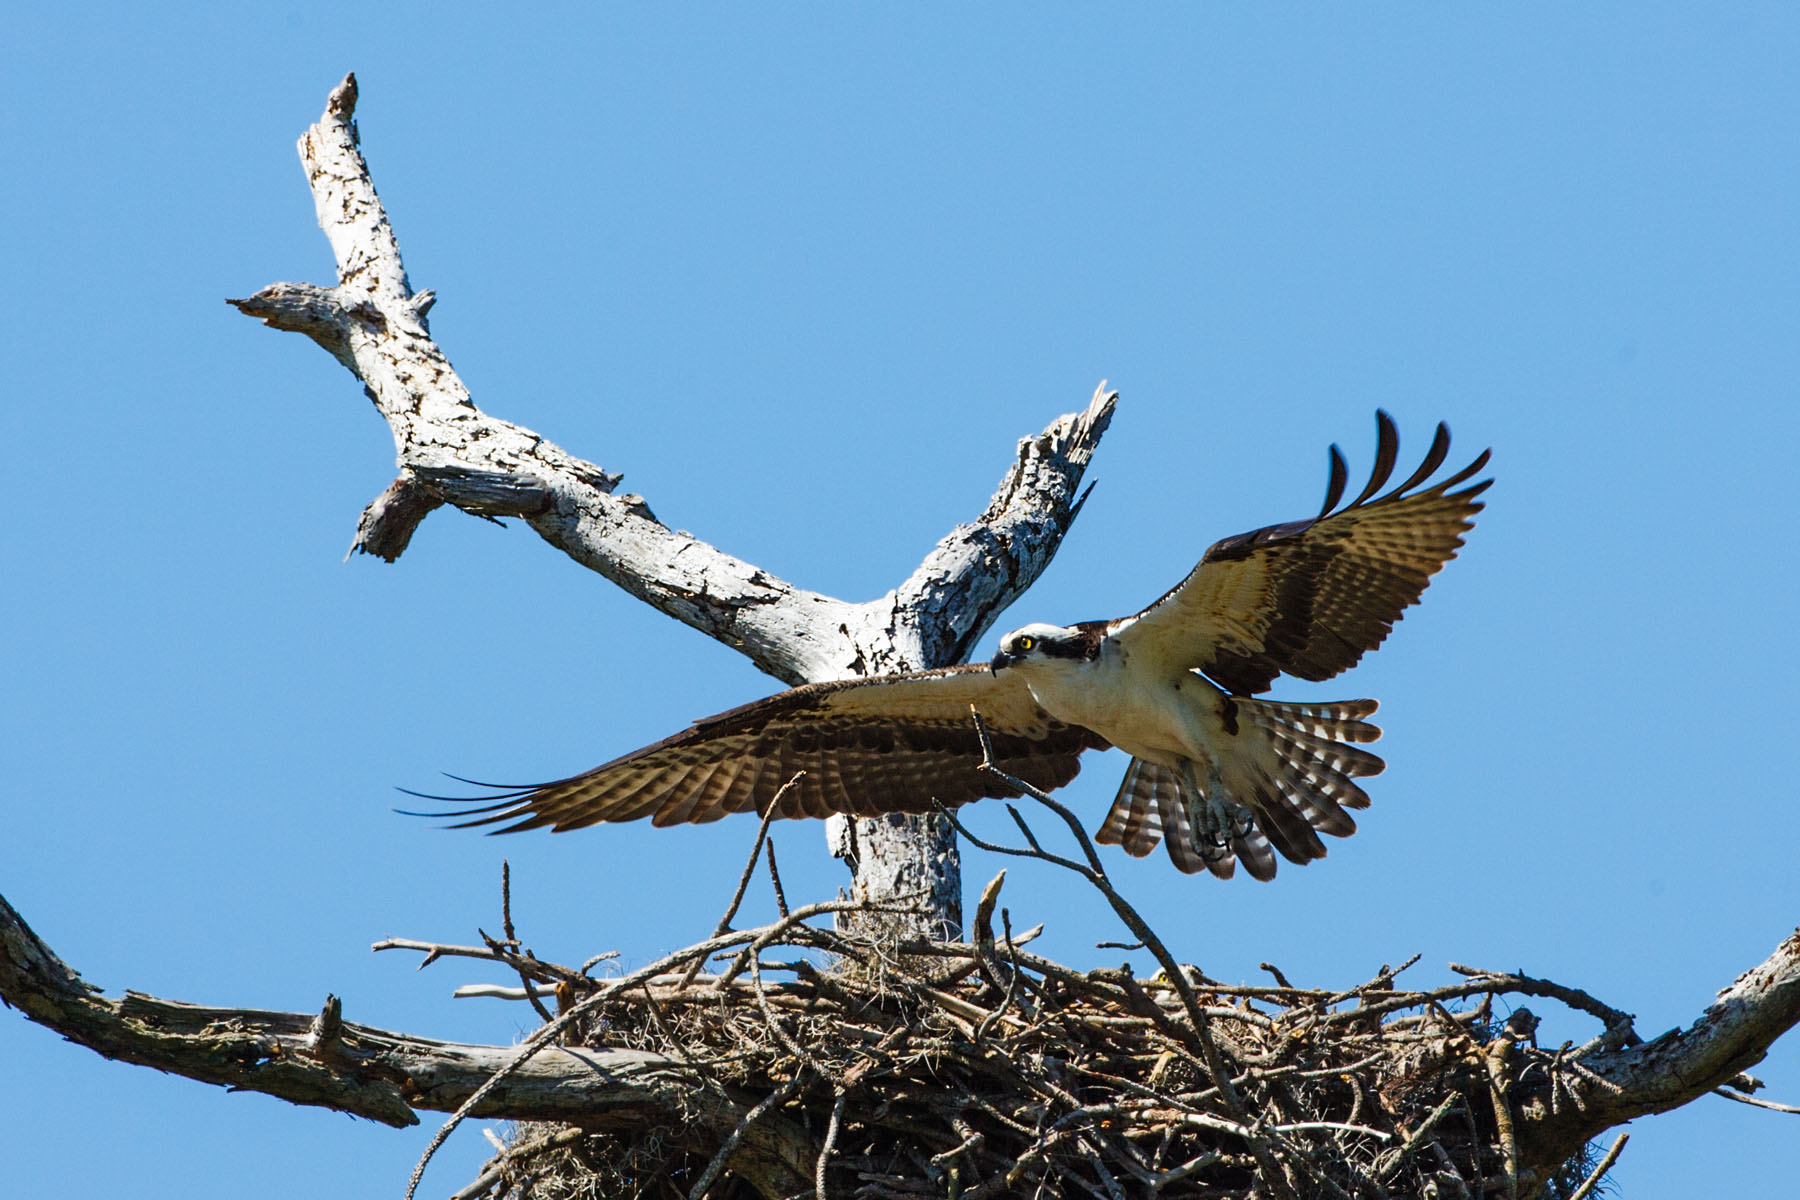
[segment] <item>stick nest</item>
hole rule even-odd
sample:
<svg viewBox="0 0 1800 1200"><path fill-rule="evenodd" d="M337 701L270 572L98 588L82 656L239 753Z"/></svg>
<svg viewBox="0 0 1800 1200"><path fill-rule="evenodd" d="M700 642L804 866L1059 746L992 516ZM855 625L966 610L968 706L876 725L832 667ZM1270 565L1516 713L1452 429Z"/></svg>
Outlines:
<svg viewBox="0 0 1800 1200"><path fill-rule="evenodd" d="M974 943L883 944L789 919L735 936L742 946L720 953L714 938L650 977L594 981L563 968L522 971L554 983L564 1014L583 1009L562 1033L563 1044L638 1048L670 1056L695 1073L693 1113L626 1131L523 1125L471 1195L540 1200L773 1194L735 1164L751 1131L791 1141L820 1195L871 1198L1030 1196L1481 1196L1484 1192L1563 1195L1586 1173L1579 1162L1521 1175L1509 1115L1522 1102L1558 1103L1574 1067L1565 1052L1535 1048L1525 1009L1498 1027L1488 1017L1494 994L1564 990L1526 977L1472 972L1469 982L1427 992L1397 990L1392 970L1338 993L1287 986L1224 986L1189 968L1139 979L1128 966L1081 972L1023 949L1036 932L990 938L982 919ZM697 1119L722 1097L743 1112L729 1136Z"/></svg>
<svg viewBox="0 0 1800 1200"><path fill-rule="evenodd" d="M1589 1171L1587 1148L1571 1160L1522 1159L1514 1113L1582 1107L1582 1093L1607 1084L1579 1063L1586 1050L1636 1041L1630 1017L1562 984L1451 965L1467 981L1431 991L1399 991L1394 978L1416 958L1343 992L1295 987L1271 965L1272 986L1228 986L1176 961L1139 913L1118 893L1076 815L1044 793L1003 775L1066 824L1080 857L1049 851L1011 804L1024 846L993 845L945 816L975 846L1062 867L1092 884L1161 970L1142 980L1128 967L1081 971L1023 949L1039 931L994 933L1003 870L982 892L969 943L896 939L871 906L839 901L788 911L770 842L767 864L782 919L758 930L728 933L769 831L767 814L715 937L623 978L599 981L519 952L503 880L504 942L488 941L488 955L513 966L554 1033L570 1045L626 1047L664 1054L693 1080L690 1104L661 1124L601 1129L526 1127L459 1199L570 1200L580 1197L954 1197L1336 1197L1588 1197L1609 1163ZM1499 1026L1490 1017L1495 995L1547 996L1602 1020L1606 1032L1574 1053L1535 1046L1536 1017L1520 1006ZM561 1012L553 1018L532 993L533 982L551 983ZM836 930L808 923L831 912L848 915Z"/></svg>

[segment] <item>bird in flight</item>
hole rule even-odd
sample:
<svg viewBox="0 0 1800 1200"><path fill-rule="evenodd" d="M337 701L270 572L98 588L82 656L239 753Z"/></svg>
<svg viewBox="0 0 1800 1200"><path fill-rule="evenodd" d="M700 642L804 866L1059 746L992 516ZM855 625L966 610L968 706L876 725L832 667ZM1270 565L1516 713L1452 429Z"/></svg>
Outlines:
<svg viewBox="0 0 1800 1200"><path fill-rule="evenodd" d="M1299 865L1327 854L1319 835L1348 836L1356 829L1349 812L1371 802L1356 780L1382 771L1383 760L1356 745L1378 739L1375 700L1291 704L1258 699L1283 672L1308 681L1330 680L1377 647L1462 543L1491 480L1467 484L1488 462L1488 451L1448 478L1424 487L1449 454L1450 431L1441 423L1421 466L1400 485L1380 495L1396 464L1399 440L1391 417L1378 410L1376 460L1369 481L1353 500L1339 507L1348 480L1344 457L1333 444L1327 498L1318 516L1222 539L1166 594L1136 615L1064 626L1034 622L1005 635L991 663L803 685L702 720L673 736L569 779L471 797L429 797L468 804L457 827L500 825L498 833L548 827L556 831L649 817L656 826L705 822L778 803L780 817L927 812L1019 792L987 770L971 707L984 718L998 770L1048 792L1071 781L1085 751L1118 747L1132 758L1097 839L1144 857L1161 842L1178 870L1230 878L1239 862L1257 880L1274 878L1278 854Z"/></svg>

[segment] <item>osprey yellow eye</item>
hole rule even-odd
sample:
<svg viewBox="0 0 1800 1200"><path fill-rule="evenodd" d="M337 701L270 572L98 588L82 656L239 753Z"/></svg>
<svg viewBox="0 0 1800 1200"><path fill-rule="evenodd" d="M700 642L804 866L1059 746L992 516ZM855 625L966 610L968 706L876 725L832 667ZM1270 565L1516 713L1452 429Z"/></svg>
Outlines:
<svg viewBox="0 0 1800 1200"><path fill-rule="evenodd" d="M1036 639L1030 636L1020 637L1016 643L1016 649L1021 652L1028 652L1033 649L1036 643Z"/></svg>

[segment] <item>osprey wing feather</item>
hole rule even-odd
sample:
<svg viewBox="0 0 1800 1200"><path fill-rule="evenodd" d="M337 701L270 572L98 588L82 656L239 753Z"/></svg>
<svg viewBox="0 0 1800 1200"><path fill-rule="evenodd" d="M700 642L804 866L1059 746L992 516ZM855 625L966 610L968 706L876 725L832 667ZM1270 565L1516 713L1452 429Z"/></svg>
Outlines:
<svg viewBox="0 0 1800 1200"><path fill-rule="evenodd" d="M840 811L864 816L958 806L982 798L1018 795L979 766L983 753L969 712L972 704L984 715L1000 770L1049 791L1074 778L1082 751L1108 745L1098 734L1049 718L1024 686L981 665L805 685L702 720L669 738L571 778L475 798L428 796L424 798L470 804L455 814L473 817L455 827L501 825L499 833L546 827L558 831L648 817L657 825L709 822L738 811L764 812L790 778L805 772L780 800L782 817L822 817Z"/></svg>
<svg viewBox="0 0 1800 1200"><path fill-rule="evenodd" d="M1162 843L1179 871L1229 877L1239 862L1258 880L1274 878L1277 855L1301 864L1326 855L1320 836L1348 837L1356 828L1348 811L1370 804L1357 779L1380 773L1382 760L1354 745L1378 738L1372 700L1288 705L1253 699L1283 673L1314 681L1332 678L1375 648L1463 543L1489 482L1467 483L1487 462L1487 454L1437 484L1425 485L1447 458L1450 433L1441 424L1420 468L1383 495L1399 454L1392 418L1379 411L1376 465L1361 493L1342 507L1348 469L1334 445L1326 502L1317 518L1259 529L1215 543L1183 581L1141 613L1114 621L1027 625L1004 636L992 664L805 685L700 721L681 733L569 779L471 798L429 797L461 804L462 826L497 826L496 833L650 818L657 825L706 822L743 810L791 817L928 811L1016 793L986 771L970 708L983 714L1001 771L1043 790L1058 788L1076 776L1082 752L1117 745L1133 758L1097 839L1143 856Z"/></svg>
<svg viewBox="0 0 1800 1200"><path fill-rule="evenodd" d="M1183 581L1144 611L1119 623L1113 635L1128 652L1146 652L1199 669L1230 692L1245 696L1265 692L1281 672L1312 681L1327 680L1355 665L1365 653L1379 646L1408 607L1417 602L1432 576L1456 554L1482 505L1476 498L1492 484L1490 479L1453 491L1487 464L1488 452L1437 485L1416 491L1441 465L1449 451L1449 430L1441 423L1423 464L1403 484L1372 500L1393 473L1399 441L1391 417L1377 411L1378 441L1375 469L1359 496L1339 509L1347 472L1339 448L1331 446L1331 479L1325 504L1317 518L1271 526L1216 542Z"/></svg>

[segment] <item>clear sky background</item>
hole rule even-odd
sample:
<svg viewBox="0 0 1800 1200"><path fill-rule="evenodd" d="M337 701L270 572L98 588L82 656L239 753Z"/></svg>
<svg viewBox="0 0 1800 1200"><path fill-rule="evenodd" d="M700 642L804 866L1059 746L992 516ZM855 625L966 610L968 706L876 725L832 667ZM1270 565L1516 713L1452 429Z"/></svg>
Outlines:
<svg viewBox="0 0 1800 1200"><path fill-rule="evenodd" d="M1365 471L1377 405L1397 415L1408 470L1440 418L1455 429L1457 462L1492 444L1496 485L1472 542L1383 649L1349 677L1276 697L1380 697L1388 763L1357 837L1270 885L1179 876L1163 858L1113 861L1118 882L1180 955L1231 981L1272 960L1299 983L1346 987L1418 952L1408 983L1444 983L1449 960L1555 977L1635 1013L1646 1037L1687 1022L1800 919L1793 784L1795 355L1798 16L1790 5L1267 8L686 7L676 12L323 5L26 7L10 15L0 59L4 475L0 890L66 960L97 984L199 1002L309 1011L336 992L351 1020L451 1039L510 1042L530 1014L448 993L495 973L366 949L386 934L461 942L497 925L500 857L511 857L520 932L541 955L571 962L614 948L630 966L708 934L733 885L755 822L488 839L393 815L394 786L572 774L775 687L738 655L628 598L521 530L437 512L398 565L342 560L360 510L392 477L391 438L350 377L311 342L265 329L222 303L277 280L331 281L332 267L292 145L347 69L362 82L361 137L417 286L439 292L432 329L482 406L624 476L662 518L800 585L859 601L893 588L950 526L980 513L1016 444L1111 380L1123 399L1091 471L1099 486L1048 573L1001 623L1117 616L1158 596L1218 537L1316 510L1333 440ZM394 1197L436 1123L405 1132L107 1062L0 1012L0 1154L10 1195ZM1638 1124L1614 1179L1628 1198L1787 1192L1800 1120L1712 1099ZM1119 959L1105 905L1049 867L1012 863L1004 901L1053 954L1087 966ZM825 899L845 880L814 824L777 828L789 896ZM470 1125L427 1174L423 1196L454 1192L489 1152ZM1097 825L1122 763L1097 758L1065 795ZM1774 1098L1800 1102L1800 1035L1758 1067ZM1543 1003L1551 1043L1594 1030ZM970 851L971 889L1003 865Z"/></svg>

